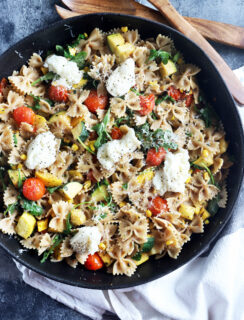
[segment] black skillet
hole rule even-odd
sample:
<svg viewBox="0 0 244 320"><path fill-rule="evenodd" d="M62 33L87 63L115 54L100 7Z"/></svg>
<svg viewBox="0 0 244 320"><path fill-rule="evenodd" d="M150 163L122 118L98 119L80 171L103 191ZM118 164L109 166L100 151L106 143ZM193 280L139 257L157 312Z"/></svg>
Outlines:
<svg viewBox="0 0 244 320"><path fill-rule="evenodd" d="M172 259L168 257L158 260L151 259L143 265L139 266L136 272L132 277L120 276L113 276L104 270L96 272L88 271L79 266L75 270L64 263L52 263L48 261L43 264L40 263L40 259L35 252L31 251L20 253L21 246L16 239L0 233L0 245L15 259L27 267L51 279L71 285L94 289L111 289L122 288L139 285L159 278L173 271L201 254L216 237L230 218L236 202L240 189L243 176L244 156L244 141L242 125L234 102L223 80L213 64L202 50L195 44L183 35L171 28L162 24L134 16L106 13L100 13L81 16L58 22L43 30L29 36L12 47L0 57L0 77L9 76L13 70L19 70L22 64L26 63L33 52L41 52L44 58L47 51L54 48L56 44L66 44L72 41L72 37L84 32L89 33L96 27L106 31L117 27L126 26L130 29L138 29L142 39L154 37L161 33L174 39L175 47L183 53L186 61L198 65L202 70L198 79L200 84L222 121L227 133L227 138L230 142L230 151L236 160L235 164L231 169L228 181L228 190L229 196L227 208L219 210L215 217L211 219L211 223L205 226L205 232L199 235L195 234L190 242L186 244L177 260Z"/></svg>

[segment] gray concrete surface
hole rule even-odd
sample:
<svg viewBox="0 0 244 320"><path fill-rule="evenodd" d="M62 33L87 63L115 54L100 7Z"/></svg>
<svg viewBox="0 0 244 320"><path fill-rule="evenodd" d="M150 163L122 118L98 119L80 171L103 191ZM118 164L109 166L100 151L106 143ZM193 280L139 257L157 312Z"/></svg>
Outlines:
<svg viewBox="0 0 244 320"><path fill-rule="evenodd" d="M12 260L1 248L0 250L0 320L57 320L55 319L63 320L90 319L85 316L81 315L74 311L55 301L38 291L25 284L22 280L20 274ZM54 8L54 4L62 5L60 1L50 0L0 0L0 55L13 44L24 37L60 19ZM171 0L172 3L181 14L188 16L192 16L234 24L244 27L244 0ZM213 44L216 49L224 58L231 68L237 68L244 65L244 51L218 44ZM106 314L103 319L117 319L116 317Z"/></svg>

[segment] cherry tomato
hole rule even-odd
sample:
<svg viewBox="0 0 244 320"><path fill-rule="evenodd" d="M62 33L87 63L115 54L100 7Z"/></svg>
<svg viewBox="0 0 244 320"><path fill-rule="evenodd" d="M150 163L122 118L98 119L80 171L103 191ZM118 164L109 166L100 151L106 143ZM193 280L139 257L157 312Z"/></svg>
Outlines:
<svg viewBox="0 0 244 320"><path fill-rule="evenodd" d="M140 98L140 102L141 110L139 110L140 115L143 116L147 115L147 114L151 113L155 105L155 98L154 94L152 94L145 96L141 95Z"/></svg>
<svg viewBox="0 0 244 320"><path fill-rule="evenodd" d="M0 83L0 94L1 94L3 90L7 85L7 79L6 78L2 78L2 79Z"/></svg>
<svg viewBox="0 0 244 320"><path fill-rule="evenodd" d="M25 122L31 125L33 125L35 120L35 115L34 111L30 108L25 106L21 106L21 107L16 108L13 113L13 117L14 119L17 123L19 125L23 122Z"/></svg>
<svg viewBox="0 0 244 320"><path fill-rule="evenodd" d="M112 139L117 140L122 138L123 137L123 133L122 132L118 127L114 127L111 132L111 135Z"/></svg>
<svg viewBox="0 0 244 320"><path fill-rule="evenodd" d="M106 95L98 95L97 91L94 89L90 91L89 95L85 101L84 102L85 106L86 105L90 112L94 112L93 113L97 111L97 109L105 109L108 103L108 96Z"/></svg>
<svg viewBox="0 0 244 320"><path fill-rule="evenodd" d="M146 161L147 165L152 166L159 166L165 158L167 152L166 151L162 146L161 148L159 148L157 152L155 148L150 149L147 154Z"/></svg>
<svg viewBox="0 0 244 320"><path fill-rule="evenodd" d="M194 169L193 173L195 174L196 173L200 172L202 170L195 168L197 169Z"/></svg>
<svg viewBox="0 0 244 320"><path fill-rule="evenodd" d="M188 96L187 94L185 101L186 107L190 107L191 103L192 105L193 99L193 94L189 94Z"/></svg>
<svg viewBox="0 0 244 320"><path fill-rule="evenodd" d="M48 91L49 97L50 99L57 102L66 102L68 99L68 92L67 88L61 85L55 86L51 85L49 88L49 93Z"/></svg>
<svg viewBox="0 0 244 320"><path fill-rule="evenodd" d="M87 175L87 180L90 180L92 182L97 182L97 181L94 176L93 173L92 169L90 169Z"/></svg>
<svg viewBox="0 0 244 320"><path fill-rule="evenodd" d="M104 266L104 264L102 260L98 254L99 253L96 253L92 255L89 255L84 265L85 265L86 269L91 270L95 270L93 271L100 269Z"/></svg>
<svg viewBox="0 0 244 320"><path fill-rule="evenodd" d="M166 200L161 198L161 197L158 196L153 199L152 199L151 203L149 207L149 209L152 213L155 216L161 213L169 211L168 207L167 202Z"/></svg>
<svg viewBox="0 0 244 320"><path fill-rule="evenodd" d="M23 187L23 193L24 197L30 200L36 201L42 198L45 193L45 186L41 179L35 178L29 178L24 182Z"/></svg>
<svg viewBox="0 0 244 320"><path fill-rule="evenodd" d="M182 95L180 91L181 90L176 89L174 86L170 86L168 89L168 95L172 97L173 99L177 101L181 99L182 99L183 96Z"/></svg>

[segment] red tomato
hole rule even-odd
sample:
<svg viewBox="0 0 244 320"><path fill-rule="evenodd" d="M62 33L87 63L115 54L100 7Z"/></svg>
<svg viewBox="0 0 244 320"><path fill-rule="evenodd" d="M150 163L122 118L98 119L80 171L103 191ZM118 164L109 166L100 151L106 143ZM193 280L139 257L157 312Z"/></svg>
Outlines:
<svg viewBox="0 0 244 320"><path fill-rule="evenodd" d="M117 127L114 127L111 132L111 135L112 139L117 140L122 138L123 134L121 130Z"/></svg>
<svg viewBox="0 0 244 320"><path fill-rule="evenodd" d="M195 168L193 173L195 173L193 174L200 172L201 170L196 168L196 170Z"/></svg>
<svg viewBox="0 0 244 320"><path fill-rule="evenodd" d="M94 112L93 113L97 111L97 109L105 109L108 103L108 96L106 95L100 95L100 97L95 89L94 89L90 91L89 95L85 101L84 102L85 106L86 105L90 112Z"/></svg>
<svg viewBox="0 0 244 320"><path fill-rule="evenodd" d="M7 85L7 79L6 78L2 78L2 79L0 83L0 94L1 94L3 90Z"/></svg>
<svg viewBox="0 0 244 320"><path fill-rule="evenodd" d="M181 99L182 99L182 95L180 91L181 90L176 89L174 86L170 86L168 89L168 95L172 97L173 99L177 101Z"/></svg>
<svg viewBox="0 0 244 320"><path fill-rule="evenodd" d="M186 96L186 100L185 101L186 107L190 107L191 103L192 105L193 99L193 94L190 94Z"/></svg>
<svg viewBox="0 0 244 320"><path fill-rule="evenodd" d="M68 92L67 88L61 85L57 86L55 86L51 85L49 88L49 93L48 91L49 97L50 99L57 102L66 102L68 99Z"/></svg>
<svg viewBox="0 0 244 320"><path fill-rule="evenodd" d="M93 175L93 173L92 169L90 169L87 175L87 180L90 180L92 182L97 182L97 181Z"/></svg>
<svg viewBox="0 0 244 320"><path fill-rule="evenodd" d="M45 193L45 186L41 179L35 178L29 178L24 182L23 187L23 193L24 197L30 200L36 201L42 198Z"/></svg>
<svg viewBox="0 0 244 320"><path fill-rule="evenodd" d="M30 108L25 106L21 106L21 107L16 108L13 113L13 117L14 119L17 123L19 125L23 122L25 122L31 125L33 125L35 120L35 115L34 111Z"/></svg>
<svg viewBox="0 0 244 320"><path fill-rule="evenodd" d="M161 148L159 148L157 152L155 148L150 149L147 154L146 161L147 165L152 166L156 166L160 165L165 158L167 152L166 151L162 146Z"/></svg>
<svg viewBox="0 0 244 320"><path fill-rule="evenodd" d="M147 114L151 113L155 105L155 98L154 94L152 94L145 96L141 95L140 98L140 102L141 110L139 110L140 115L143 116L147 115Z"/></svg>
<svg viewBox="0 0 244 320"><path fill-rule="evenodd" d="M158 196L153 199L152 199L151 203L149 207L149 209L152 213L155 216L163 212L165 212L169 211L168 207L167 202L166 200L161 198L161 197Z"/></svg>
<svg viewBox="0 0 244 320"><path fill-rule="evenodd" d="M102 260L98 254L99 253L96 253L92 255L89 255L84 265L85 265L86 269L91 270L95 270L93 271L100 269L104 266L104 264Z"/></svg>

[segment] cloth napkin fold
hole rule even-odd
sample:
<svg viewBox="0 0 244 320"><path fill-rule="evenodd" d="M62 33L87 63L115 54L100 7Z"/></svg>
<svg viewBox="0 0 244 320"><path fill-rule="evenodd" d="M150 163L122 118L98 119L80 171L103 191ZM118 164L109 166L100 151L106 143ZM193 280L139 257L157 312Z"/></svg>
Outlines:
<svg viewBox="0 0 244 320"><path fill-rule="evenodd" d="M114 312L121 320L164 320L168 319L187 320L203 320L207 319L218 320L244 320L244 305L243 301L244 293L244 251L242 247L244 242L244 221L243 217L244 207L244 184L239 199L230 222L207 257L200 257L162 278L146 284L132 288L104 291L77 288L48 279L28 269L15 261L18 268L21 272L25 282L71 308L96 320L102 319L105 311ZM244 66L234 71L244 85ZM244 124L244 109L239 109L243 124Z"/></svg>

